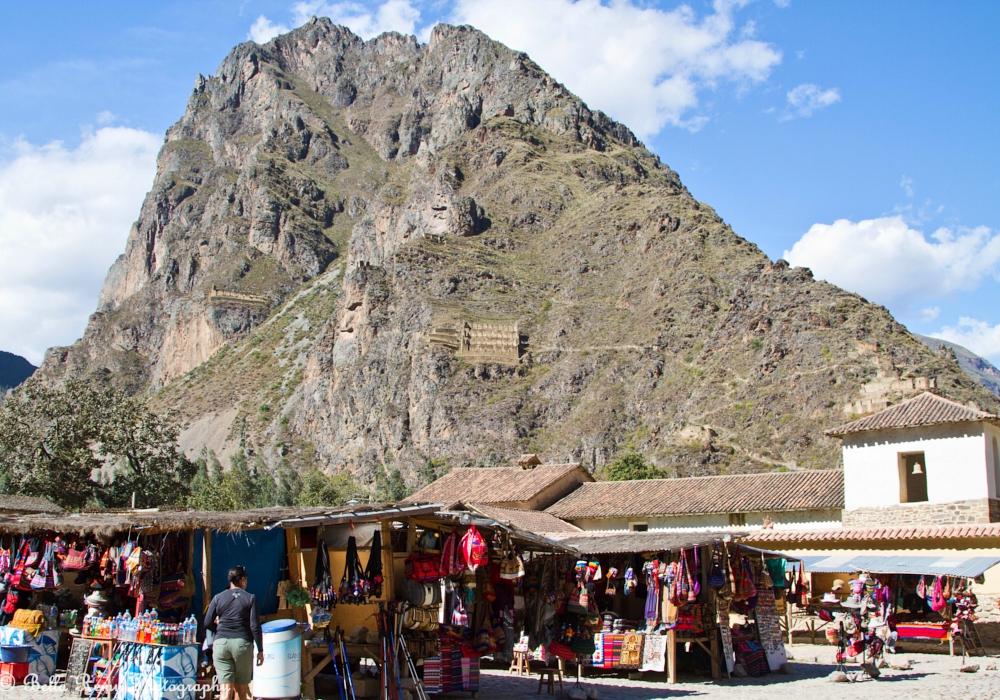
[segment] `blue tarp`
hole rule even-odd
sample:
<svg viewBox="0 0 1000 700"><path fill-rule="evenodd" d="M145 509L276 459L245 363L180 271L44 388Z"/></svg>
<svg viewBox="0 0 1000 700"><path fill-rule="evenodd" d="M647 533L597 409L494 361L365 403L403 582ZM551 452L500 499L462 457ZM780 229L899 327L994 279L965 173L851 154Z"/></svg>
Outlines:
<svg viewBox="0 0 1000 700"><path fill-rule="evenodd" d="M278 604L277 593L278 583L287 577L287 567L285 531L279 528L272 530L251 530L233 533L213 532L211 545L212 559L211 571L212 575L211 587L214 594L220 592L229 586L227 575L231 567L241 565L246 568L248 577L247 590L257 596L260 615L275 614ZM194 572L197 583L196 592L192 601L193 611L200 619L208 603L201 589L203 531L195 531L194 544Z"/></svg>

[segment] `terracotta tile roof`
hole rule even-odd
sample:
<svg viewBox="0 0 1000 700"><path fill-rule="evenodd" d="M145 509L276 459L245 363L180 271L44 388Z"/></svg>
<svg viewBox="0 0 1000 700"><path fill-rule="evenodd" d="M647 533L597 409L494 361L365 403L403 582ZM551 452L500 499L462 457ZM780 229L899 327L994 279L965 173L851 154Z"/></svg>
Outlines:
<svg viewBox="0 0 1000 700"><path fill-rule="evenodd" d="M965 524L930 526L910 526L800 530L757 530L747 536L746 540L753 543L794 542L839 542L888 540L995 538L1000 538L1000 522L990 524Z"/></svg>
<svg viewBox="0 0 1000 700"><path fill-rule="evenodd" d="M411 495L402 503L439 502L451 506L461 503L483 503L492 504L528 501L570 473L582 468L579 463L540 465L528 470L517 467L469 468L457 468Z"/></svg>
<svg viewBox="0 0 1000 700"><path fill-rule="evenodd" d="M813 509L841 509L844 505L843 473L839 470L807 471L726 476L661 479L587 483L547 509L549 513L564 519L573 519L669 515L790 511Z"/></svg>
<svg viewBox="0 0 1000 700"><path fill-rule="evenodd" d="M62 507L45 498L27 496L2 494L0 497L0 512L7 513L42 514L62 514L66 512Z"/></svg>
<svg viewBox="0 0 1000 700"><path fill-rule="evenodd" d="M510 525L525 531L543 535L551 534L566 535L583 533L581 529L546 512L507 508L496 506L480 504L465 504L471 509L493 520Z"/></svg>
<svg viewBox="0 0 1000 700"><path fill-rule="evenodd" d="M825 435L838 436L865 431L933 425L947 423L988 420L997 420L996 415L968 407L931 393L926 392L918 396L873 414L826 431Z"/></svg>

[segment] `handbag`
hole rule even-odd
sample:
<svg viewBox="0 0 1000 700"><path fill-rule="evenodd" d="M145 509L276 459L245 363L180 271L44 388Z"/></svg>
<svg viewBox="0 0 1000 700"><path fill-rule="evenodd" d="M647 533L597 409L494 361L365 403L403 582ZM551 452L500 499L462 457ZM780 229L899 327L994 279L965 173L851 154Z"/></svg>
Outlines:
<svg viewBox="0 0 1000 700"><path fill-rule="evenodd" d="M403 598L412 605L417 606L422 606L439 605L441 602L441 586L433 583L425 583L417 581L411 578L406 578L403 583Z"/></svg>
<svg viewBox="0 0 1000 700"><path fill-rule="evenodd" d="M406 577L415 581L429 583L438 581L446 575L446 572L441 569L441 558L433 554L412 554L404 561L404 572Z"/></svg>
<svg viewBox="0 0 1000 700"><path fill-rule="evenodd" d="M63 570L72 571L77 571L89 568L87 560L87 550L71 548L68 552L62 564Z"/></svg>
<svg viewBox="0 0 1000 700"><path fill-rule="evenodd" d="M460 547L465 557L468 567L471 571L475 571L479 567L488 563L488 546L485 540L483 539L475 525L470 525L460 543Z"/></svg>
<svg viewBox="0 0 1000 700"><path fill-rule="evenodd" d="M710 587L716 589L722 588L726 582L726 578L723 566L722 555L717 542L714 546L711 558L710 570L707 582Z"/></svg>
<svg viewBox="0 0 1000 700"><path fill-rule="evenodd" d="M41 561L42 557L40 549L41 547L38 537L34 537L29 539L27 558L26 556L25 567L34 568L38 567Z"/></svg>
<svg viewBox="0 0 1000 700"><path fill-rule="evenodd" d="M47 578L49 566L48 555L48 549L46 549L46 555L42 558L29 583L30 588L36 590L44 590L47 586Z"/></svg>
<svg viewBox="0 0 1000 700"><path fill-rule="evenodd" d="M402 624L404 628L413 631L431 632L437 630L438 626L437 615L436 611L429 610L417 607L408 607L403 614Z"/></svg>
<svg viewBox="0 0 1000 700"><path fill-rule="evenodd" d="M569 598L567 605L567 612L586 615L589 611L590 598L586 588L581 585L576 588Z"/></svg>

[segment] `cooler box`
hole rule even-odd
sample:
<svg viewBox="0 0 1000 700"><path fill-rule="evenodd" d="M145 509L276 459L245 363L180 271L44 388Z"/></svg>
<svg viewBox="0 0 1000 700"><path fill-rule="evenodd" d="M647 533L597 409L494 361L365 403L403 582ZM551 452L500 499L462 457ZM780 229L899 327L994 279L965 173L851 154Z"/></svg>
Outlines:
<svg viewBox="0 0 1000 700"><path fill-rule="evenodd" d="M0 663L0 688L5 688L14 685L19 685L23 683L30 671L29 663L24 662L22 663Z"/></svg>
<svg viewBox="0 0 1000 700"><path fill-rule="evenodd" d="M278 699L300 698L301 676L301 647L300 630L295 620L279 619L262 624L264 661L261 666L255 666L252 690L254 698Z"/></svg>

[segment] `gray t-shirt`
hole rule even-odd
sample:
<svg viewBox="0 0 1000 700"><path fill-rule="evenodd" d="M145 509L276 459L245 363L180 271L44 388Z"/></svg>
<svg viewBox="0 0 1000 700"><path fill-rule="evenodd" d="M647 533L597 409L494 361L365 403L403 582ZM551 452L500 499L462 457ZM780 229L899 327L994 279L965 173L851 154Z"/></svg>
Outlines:
<svg viewBox="0 0 1000 700"><path fill-rule="evenodd" d="M239 588L231 588L214 596L211 602L204 621L205 627L213 631L216 639L242 639L256 643L258 651L263 651L261 626L259 618L257 602L255 596Z"/></svg>

